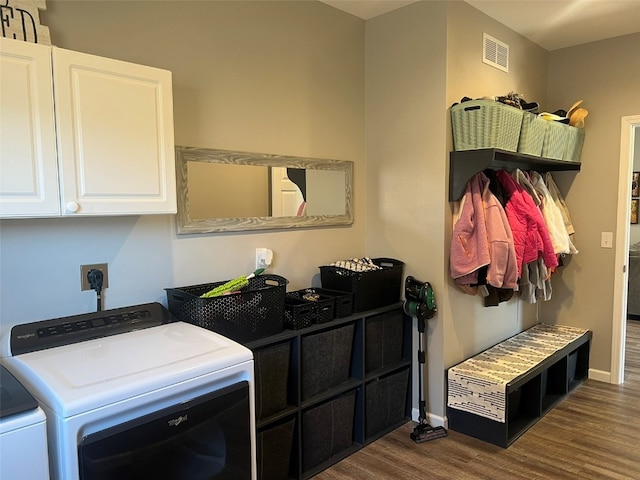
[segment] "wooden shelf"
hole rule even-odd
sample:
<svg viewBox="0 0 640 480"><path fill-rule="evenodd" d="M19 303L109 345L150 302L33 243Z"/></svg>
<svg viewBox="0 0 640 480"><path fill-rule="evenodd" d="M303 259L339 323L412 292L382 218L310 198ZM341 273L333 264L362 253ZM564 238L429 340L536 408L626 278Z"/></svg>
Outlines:
<svg viewBox="0 0 640 480"><path fill-rule="evenodd" d="M581 166L578 162L551 159L491 148L493 149L484 149L450 152L449 195L449 201L453 202L460 199L469 180L477 173L487 169L501 169L512 170L517 168L525 170L550 171L579 171Z"/></svg>

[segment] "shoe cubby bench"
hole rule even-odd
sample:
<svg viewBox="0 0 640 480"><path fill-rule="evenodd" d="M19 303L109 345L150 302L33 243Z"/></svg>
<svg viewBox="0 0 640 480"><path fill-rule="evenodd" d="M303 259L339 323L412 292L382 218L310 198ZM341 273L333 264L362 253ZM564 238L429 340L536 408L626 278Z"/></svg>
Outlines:
<svg viewBox="0 0 640 480"><path fill-rule="evenodd" d="M505 448L510 445L584 380L588 377L589 355L592 332L585 329L558 325L538 324L448 369L447 374L448 397L447 402L448 428Z"/></svg>

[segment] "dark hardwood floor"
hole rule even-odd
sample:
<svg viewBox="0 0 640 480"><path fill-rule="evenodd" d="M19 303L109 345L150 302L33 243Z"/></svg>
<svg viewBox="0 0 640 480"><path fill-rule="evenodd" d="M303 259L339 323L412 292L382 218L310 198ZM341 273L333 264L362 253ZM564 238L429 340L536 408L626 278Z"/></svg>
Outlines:
<svg viewBox="0 0 640 480"><path fill-rule="evenodd" d="M501 479L554 480L598 479L640 479L640 321L629 320L627 327L625 381L624 385L613 385L592 380L586 381L508 448L504 449L453 431L446 437L419 444L414 443L409 436L414 423L408 423L316 476L313 480L380 479L423 480L440 479L466 480L471 479L497 480Z"/></svg>

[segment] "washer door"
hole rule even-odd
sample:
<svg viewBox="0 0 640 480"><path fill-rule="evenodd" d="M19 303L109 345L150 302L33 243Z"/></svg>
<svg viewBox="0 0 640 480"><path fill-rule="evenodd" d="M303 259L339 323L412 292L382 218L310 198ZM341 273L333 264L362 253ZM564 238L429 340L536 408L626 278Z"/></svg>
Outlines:
<svg viewBox="0 0 640 480"><path fill-rule="evenodd" d="M79 445L80 480L122 480L148 478L203 480L208 479L251 480L251 438L248 382L241 382L184 403L139 418L84 437Z"/></svg>

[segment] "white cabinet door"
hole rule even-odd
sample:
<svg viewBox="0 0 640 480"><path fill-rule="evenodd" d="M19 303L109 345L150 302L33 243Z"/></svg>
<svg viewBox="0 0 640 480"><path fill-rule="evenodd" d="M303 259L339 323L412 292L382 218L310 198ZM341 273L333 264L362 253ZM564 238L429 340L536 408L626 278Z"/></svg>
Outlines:
<svg viewBox="0 0 640 480"><path fill-rule="evenodd" d="M61 49L53 47L54 94L55 98L62 215L81 215L169 213L176 213L172 88L171 72L163 70Z"/></svg>
<svg viewBox="0 0 640 480"><path fill-rule="evenodd" d="M57 169L53 95L51 71L51 47L9 39L0 38L0 218L55 216L60 215Z"/></svg>

